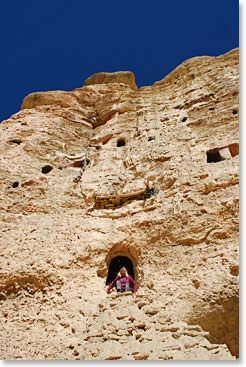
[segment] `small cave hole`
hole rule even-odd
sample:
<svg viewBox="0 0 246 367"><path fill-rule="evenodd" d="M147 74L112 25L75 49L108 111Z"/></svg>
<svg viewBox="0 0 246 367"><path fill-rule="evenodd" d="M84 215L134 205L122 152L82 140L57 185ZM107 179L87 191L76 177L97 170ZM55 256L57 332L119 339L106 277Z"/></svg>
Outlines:
<svg viewBox="0 0 246 367"><path fill-rule="evenodd" d="M238 109L234 108L236 109L233 109L232 114L235 114L233 115L238 114Z"/></svg>
<svg viewBox="0 0 246 367"><path fill-rule="evenodd" d="M117 147L121 147L126 145L126 140L123 138L121 138L117 140Z"/></svg>
<svg viewBox="0 0 246 367"><path fill-rule="evenodd" d="M148 141L152 141L155 140L155 137L150 136L148 139Z"/></svg>
<svg viewBox="0 0 246 367"><path fill-rule="evenodd" d="M22 143L22 140L18 139L12 139L8 142L13 143L19 145Z"/></svg>
<svg viewBox="0 0 246 367"><path fill-rule="evenodd" d="M145 199L150 198L153 196L155 196L157 193L154 187L150 188L147 188L145 192Z"/></svg>
<svg viewBox="0 0 246 367"><path fill-rule="evenodd" d="M109 265L107 278L106 283L106 285L108 285L114 280L118 273L121 268L124 267L126 268L129 275L134 279L134 269L132 261L126 256L117 256L113 258L112 259Z"/></svg>
<svg viewBox="0 0 246 367"><path fill-rule="evenodd" d="M207 163L212 163L219 162L223 160L220 154L219 149L215 148L215 149L208 150L206 153L207 157Z"/></svg>
<svg viewBox="0 0 246 367"><path fill-rule="evenodd" d="M53 168L53 167L49 165L44 165L46 166L43 166L41 171L42 171L43 174L48 174Z"/></svg>
<svg viewBox="0 0 246 367"><path fill-rule="evenodd" d="M233 143L222 147L219 147L209 150L206 152L207 156L207 163L219 162L226 159L229 159L235 156L239 155L239 144L237 143Z"/></svg>
<svg viewBox="0 0 246 367"><path fill-rule="evenodd" d="M208 109L212 111L216 109L214 107L211 107Z"/></svg>
<svg viewBox="0 0 246 367"><path fill-rule="evenodd" d="M187 121L187 117L183 117L181 121L183 122Z"/></svg>
<svg viewBox="0 0 246 367"><path fill-rule="evenodd" d="M19 186L19 182L18 181L14 181L16 182L13 182L12 186L13 188L17 188Z"/></svg>

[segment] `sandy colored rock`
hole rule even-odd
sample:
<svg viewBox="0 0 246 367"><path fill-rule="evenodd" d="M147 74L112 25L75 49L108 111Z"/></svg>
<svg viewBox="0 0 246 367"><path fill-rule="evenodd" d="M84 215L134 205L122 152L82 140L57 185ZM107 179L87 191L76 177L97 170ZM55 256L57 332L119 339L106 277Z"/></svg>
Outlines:
<svg viewBox="0 0 246 367"><path fill-rule="evenodd" d="M138 89L135 82L135 77L133 73L128 71L120 71L116 72L102 72L94 74L85 80L84 85L89 85L101 84L116 83L123 83L129 85L131 89L136 90Z"/></svg>
<svg viewBox="0 0 246 367"><path fill-rule="evenodd" d="M84 86L69 92L57 91L32 93L24 99L21 110L1 123L0 186L1 249L0 272L0 358L7 360L194 360L235 360L239 355L238 325L239 289L239 256L238 252L239 210L239 91L238 48L218 57L195 57L184 62L163 79L148 87L136 88L133 74L129 72L99 73L87 79ZM123 256L131 264L138 292L129 294L106 293L106 278L117 272L114 260Z"/></svg>
<svg viewBox="0 0 246 367"><path fill-rule="evenodd" d="M76 99L72 94L72 93L61 91L51 91L49 92L36 92L32 93L25 97L22 103L21 108L22 109L30 109L34 108L38 106L51 105L55 105L60 106L66 108L71 107L75 107L75 106L79 108L80 106Z"/></svg>

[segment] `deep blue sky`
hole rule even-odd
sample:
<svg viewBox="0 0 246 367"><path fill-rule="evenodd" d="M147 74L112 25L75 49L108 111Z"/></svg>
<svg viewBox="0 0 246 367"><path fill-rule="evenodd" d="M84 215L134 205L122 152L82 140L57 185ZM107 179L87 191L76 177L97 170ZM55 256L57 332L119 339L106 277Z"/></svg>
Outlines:
<svg viewBox="0 0 246 367"><path fill-rule="evenodd" d="M24 97L34 91L57 90L71 90L82 85L84 80L93 73L103 71L130 70L134 72L138 86L149 85L161 79L183 61L193 56L206 55L216 56L238 47L239 27L238 0L127 0L19 0L6 0L0 2L0 39L1 43L0 70L0 121L7 118L18 110Z"/></svg>

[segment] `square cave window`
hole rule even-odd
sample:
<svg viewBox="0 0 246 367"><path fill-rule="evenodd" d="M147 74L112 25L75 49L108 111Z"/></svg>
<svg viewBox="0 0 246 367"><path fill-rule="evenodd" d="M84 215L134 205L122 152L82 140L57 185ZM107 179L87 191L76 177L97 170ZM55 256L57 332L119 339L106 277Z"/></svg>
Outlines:
<svg viewBox="0 0 246 367"><path fill-rule="evenodd" d="M218 148L213 149L209 150L206 152L207 158L207 163L213 163L222 161L224 159L221 156Z"/></svg>
<svg viewBox="0 0 246 367"><path fill-rule="evenodd" d="M226 146L221 147L212 149L207 151L206 153L207 157L207 163L219 162L226 159L229 159L237 155L239 155L239 144L237 143L233 143Z"/></svg>

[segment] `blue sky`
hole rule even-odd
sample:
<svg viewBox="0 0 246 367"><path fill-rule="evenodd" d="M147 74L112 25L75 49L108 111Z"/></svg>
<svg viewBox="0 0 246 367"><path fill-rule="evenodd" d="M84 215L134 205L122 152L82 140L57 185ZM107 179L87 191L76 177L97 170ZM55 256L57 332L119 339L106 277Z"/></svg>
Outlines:
<svg viewBox="0 0 246 367"><path fill-rule="evenodd" d="M216 56L239 46L239 17L238 10L239 2L235 0L126 0L122 1L112 0L92 0L88 1L78 0L7 0L0 3L0 38L1 44L0 71L0 88L1 94L0 121L18 111L24 97L34 91L57 90L71 90L82 85L85 79L93 73L101 71L132 70L135 74L137 86L150 85L161 79L183 61L193 56L206 55Z"/></svg>

